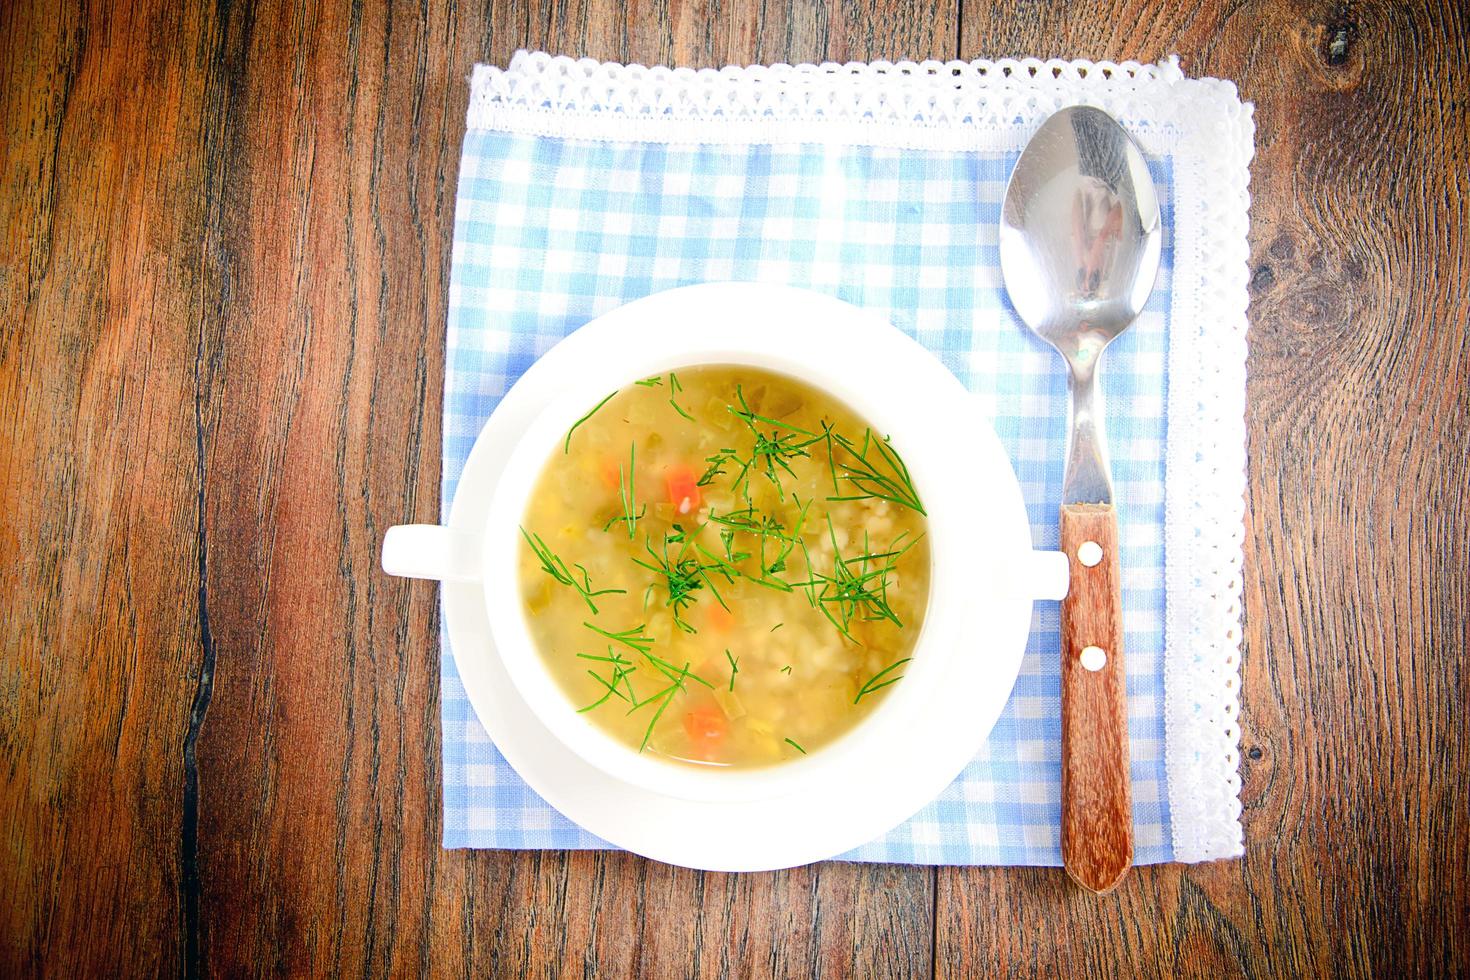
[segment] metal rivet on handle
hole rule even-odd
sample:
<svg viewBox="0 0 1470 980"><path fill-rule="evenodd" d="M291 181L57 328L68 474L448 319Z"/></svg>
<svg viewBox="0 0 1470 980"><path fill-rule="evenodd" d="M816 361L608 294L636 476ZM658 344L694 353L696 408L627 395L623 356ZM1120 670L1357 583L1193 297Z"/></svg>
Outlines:
<svg viewBox="0 0 1470 980"><path fill-rule="evenodd" d="M1080 663L1086 670L1094 672L1100 670L1107 664L1107 653L1099 646L1087 646L1080 653Z"/></svg>
<svg viewBox="0 0 1470 980"><path fill-rule="evenodd" d="M1077 549L1077 558L1085 567L1093 567L1099 564L1103 557L1103 549L1099 543L1089 540L1080 544Z"/></svg>

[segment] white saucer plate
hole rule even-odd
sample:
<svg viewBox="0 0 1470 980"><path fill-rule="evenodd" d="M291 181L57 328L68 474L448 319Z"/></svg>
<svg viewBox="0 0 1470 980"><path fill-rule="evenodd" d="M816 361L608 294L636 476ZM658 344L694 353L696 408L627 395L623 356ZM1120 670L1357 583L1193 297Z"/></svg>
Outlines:
<svg viewBox="0 0 1470 980"><path fill-rule="evenodd" d="M585 762L554 737L523 701L496 653L480 584L447 582L442 585L444 617L457 668L474 711L500 752L531 788L563 815L612 845L670 864L708 870L753 871L796 866L840 855L891 830L937 796L978 752L1010 694L1023 656L1032 605L1029 599L994 600L990 605L985 641L968 656L951 657L950 675L921 721L880 741L870 760L870 777L833 790L829 787L759 801L707 803L665 796L616 780ZM798 329L803 322L862 321L871 332L873 315L835 299L788 288L745 284L708 284L656 294L599 317L554 346L516 382L486 424L461 473L447 525L473 534L484 527L492 495L511 449L538 413L563 393L557 379L577 360L595 358L619 343L618 323L631 318L669 318L694 324L711 303L740 304L744 316L782 318ZM933 375L921 381L936 397L953 395L974 414L971 424L950 423L966 440L965 451L993 455L992 466L1011 467L977 403L936 359L929 357ZM1007 550L1029 551L1029 532L1021 493L1012 478L1005 487L986 490L993 518L1008 529ZM892 344L913 346L915 342L890 326Z"/></svg>

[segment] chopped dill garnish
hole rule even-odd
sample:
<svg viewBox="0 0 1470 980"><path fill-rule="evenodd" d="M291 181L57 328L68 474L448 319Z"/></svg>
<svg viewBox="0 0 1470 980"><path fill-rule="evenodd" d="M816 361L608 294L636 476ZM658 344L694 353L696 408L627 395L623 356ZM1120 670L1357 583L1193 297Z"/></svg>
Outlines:
<svg viewBox="0 0 1470 980"><path fill-rule="evenodd" d="M612 650L611 646L608 646L608 656L602 656L578 652L575 656L581 659L618 665L628 665L630 662Z"/></svg>
<svg viewBox="0 0 1470 980"><path fill-rule="evenodd" d="M728 528L724 528L718 533L725 550L726 559L732 563L737 563L750 557L749 552L735 552L733 545L736 532Z"/></svg>
<svg viewBox="0 0 1470 980"><path fill-rule="evenodd" d="M722 448L715 454L705 458L709 466L696 482L696 486L703 487L712 483L715 477L725 473L724 464L739 462L735 449Z"/></svg>
<svg viewBox="0 0 1470 980"><path fill-rule="evenodd" d="M661 386L663 382L662 376L654 376L649 378L641 380L635 382L636 385L643 387L650 387Z"/></svg>
<svg viewBox="0 0 1470 980"><path fill-rule="evenodd" d="M743 394L743 386L737 384L736 389L737 400L741 403L741 411L735 411L733 407L728 410L748 423L759 422L792 432L800 435L811 436L815 435L807 430L791 424L766 416L755 413L749 407Z"/></svg>
<svg viewBox="0 0 1470 980"><path fill-rule="evenodd" d="M813 563L804 538L799 540L798 545L802 550L805 566L808 571L808 579L804 582L798 583L798 587L804 588L813 607L817 606L816 582L812 575Z"/></svg>
<svg viewBox="0 0 1470 980"><path fill-rule="evenodd" d="M591 668L586 671L605 691L599 699L577 710L581 713L593 710L615 697L629 704L627 715L656 702L659 706L648 723L639 751L646 749L656 725L676 694L687 691L686 681L691 680L713 689L712 684L692 671L690 662L679 668L643 649L640 651L643 659L669 682L667 686L646 699L639 699L634 691L629 678L639 668L609 646L607 656L578 653L576 657L608 665L611 669L611 677L606 677ZM615 635L584 622L589 629L628 644L637 650L639 642L648 638L641 636L642 626Z"/></svg>
<svg viewBox="0 0 1470 980"><path fill-rule="evenodd" d="M756 518L757 511L752 507L748 507L742 510L734 511L721 515L712 512L709 516L709 522L731 530L748 531L759 533L763 526L761 521Z"/></svg>
<svg viewBox="0 0 1470 980"><path fill-rule="evenodd" d="M617 632L609 632L591 623L584 621L583 626L608 639L634 650L636 652L646 655L655 642L654 638L644 634L645 625L641 624L630 629Z"/></svg>
<svg viewBox="0 0 1470 980"><path fill-rule="evenodd" d="M853 703L857 704L864 696L874 693L902 679L904 675L900 675L883 681L879 684L880 679L894 670L911 661L913 657L907 657L899 660L882 669L865 683L859 691Z"/></svg>
<svg viewBox="0 0 1470 980"><path fill-rule="evenodd" d="M782 591L791 591L791 587L778 576L787 570L788 558L800 542L800 535L805 523L810 502L803 504L794 493L792 499L800 508L795 526L790 531L776 518L768 514L759 514L753 506L724 514L710 513L706 521L721 528L719 534L725 550L724 560L716 558L727 575L733 572L751 580ZM734 540L737 532L754 534L758 537L759 575L752 575L734 566L754 556L750 551L735 551ZM776 541L774 558L768 552L770 539ZM701 547L701 551L708 555L708 551Z"/></svg>
<svg viewBox="0 0 1470 980"><path fill-rule="evenodd" d="M830 468L835 494L827 499L834 501L873 499L883 500L909 508L927 516L906 466L888 438L874 440L870 429L866 430L860 448L851 441L824 425L824 438L828 444ZM833 449L834 444L851 458L840 464ZM846 481L853 493L839 495L838 481ZM869 458L875 450L877 458Z"/></svg>
<svg viewBox="0 0 1470 980"><path fill-rule="evenodd" d="M915 539L899 548L907 532L895 539L888 551L873 553L865 546L863 553L851 558L844 558L837 543L830 515L827 519L833 553L833 569L830 575L824 574L811 567L808 554L808 581L798 584L808 589L808 596L812 603L832 624L845 639L857 643L850 630L853 618L865 621L886 620L901 628L904 624L890 606L887 594L890 576L897 562L919 539Z"/></svg>
<svg viewBox="0 0 1470 980"><path fill-rule="evenodd" d="M663 555L654 551L651 540L646 540L645 548L653 563L637 558L631 558L634 563L659 575L668 596L667 603L673 610L674 623L681 631L692 634L698 631L683 618L684 610L695 603L699 591L708 586L721 606L728 608L707 573L718 566L704 564L686 553L692 537L679 525L674 525L675 533L665 537ZM676 557L670 558L668 547L670 543L682 543L683 547ZM729 574L720 566L720 571L729 579Z"/></svg>
<svg viewBox="0 0 1470 980"><path fill-rule="evenodd" d="M707 680L689 670L688 665L681 671L670 663L650 653L645 652L643 656L654 668L671 680L675 679L675 674L679 675L678 680L682 689L682 682L685 678L693 680L712 690L715 686Z"/></svg>
<svg viewBox="0 0 1470 980"><path fill-rule="evenodd" d="M836 473L836 455L834 445L834 427L824 419L820 422L823 430L823 438L826 444L829 472L832 484L833 497L841 492Z"/></svg>
<svg viewBox="0 0 1470 980"><path fill-rule="evenodd" d="M564 454L569 453L570 441L572 436L578 427L592 417L605 404L618 394L616 390L606 396L584 415L576 421L568 431L564 445Z"/></svg>
<svg viewBox="0 0 1470 980"><path fill-rule="evenodd" d="M613 681L609 681L590 668L585 672L605 688L604 694L596 700L582 707L577 709L577 713L585 713L599 707L615 694L622 699L624 695L617 690L616 683L622 679L623 675L620 668L615 668L615 676Z"/></svg>
<svg viewBox="0 0 1470 980"><path fill-rule="evenodd" d="M769 632L773 633L778 630L784 626L784 622L782 623L778 623L774 626L773 626Z"/></svg>
<svg viewBox="0 0 1470 980"><path fill-rule="evenodd" d="M648 699L635 705L630 709L629 713L655 701L660 702L658 708L650 720L639 748L640 753L645 750L655 727L662 715L677 693L683 690L683 679L690 676L689 669L690 665L687 661L683 669L673 676L670 685Z"/></svg>
<svg viewBox="0 0 1470 980"><path fill-rule="evenodd" d="M806 521L810 503L803 504L794 493L791 498L799 507L797 519L789 534L783 533L785 529L780 523L767 515L763 517L760 535L760 550L762 575L773 576L786 571L788 558L799 540ZM768 561L766 553L767 538L776 538L781 544L774 559Z"/></svg>
<svg viewBox="0 0 1470 980"><path fill-rule="evenodd" d="M714 570L725 576L727 581L733 581L734 578L739 577L774 590L784 592L794 591L792 585L782 580L753 575L739 567L734 561L722 558L696 542L695 548L713 563L704 567L707 571ZM748 555L737 555L741 558L748 558ZM705 581L709 581L707 574Z"/></svg>
<svg viewBox="0 0 1470 980"><path fill-rule="evenodd" d="M524 538L536 557L541 563L541 568L557 582L573 589L583 598L590 610L595 615L599 612L592 597L608 594L626 594L626 590L620 589L592 590L587 570L580 564L573 565L581 574L582 579L579 583L572 574L564 561L549 549L538 535L530 533L522 526L520 530Z"/></svg>
<svg viewBox="0 0 1470 980"><path fill-rule="evenodd" d="M781 669L781 673L790 675L792 671L792 665L786 665Z"/></svg>
<svg viewBox="0 0 1470 980"><path fill-rule="evenodd" d="M785 742L795 748L799 752L804 755L807 754L805 749L799 744L790 738L789 737L784 739Z"/></svg>
<svg viewBox="0 0 1470 980"><path fill-rule="evenodd" d="M727 406L728 411L743 421L754 438L750 459L744 461L741 469L734 482L736 487L747 478L751 468L764 473L781 498L785 497L781 473L794 477L790 462L799 458L810 458L808 447L827 438L796 426L757 414L749 408L741 386L736 385L736 395L741 407ZM773 427L768 435L760 429L758 423ZM775 430L787 430L784 435Z"/></svg>
<svg viewBox="0 0 1470 980"><path fill-rule="evenodd" d="M729 683L729 691L733 693L736 674L738 674L738 658L734 658L729 650L725 649L725 654L730 665L731 669Z"/></svg>
<svg viewBox="0 0 1470 980"><path fill-rule="evenodd" d="M678 404L675 397L683 391L683 386L679 381L675 373L671 372L668 376L670 381L670 386L672 393L669 399L669 403L679 415L691 422L695 422L694 417Z"/></svg>
<svg viewBox="0 0 1470 980"><path fill-rule="evenodd" d="M616 654L608 647L609 656L605 657L578 653L576 657L609 664L613 667L611 679L605 678L595 670L589 668L586 672L605 688L605 692L601 698L579 709L578 713L584 713L601 705L614 696L633 705L638 701L628 678L637 668L629 661ZM624 685L627 691L626 696L619 688L619 684Z"/></svg>
<svg viewBox="0 0 1470 980"><path fill-rule="evenodd" d="M625 522L629 540L633 540L637 522L645 516L647 511L646 504L641 510L637 509L635 489L636 442L630 445L630 454L626 474L619 464L619 500L623 513L609 520L602 530L608 531L614 523Z"/></svg>

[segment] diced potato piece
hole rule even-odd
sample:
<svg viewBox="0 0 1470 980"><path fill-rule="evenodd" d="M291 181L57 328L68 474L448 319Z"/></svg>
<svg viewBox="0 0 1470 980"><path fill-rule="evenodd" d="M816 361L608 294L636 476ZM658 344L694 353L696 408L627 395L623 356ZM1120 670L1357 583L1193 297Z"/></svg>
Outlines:
<svg viewBox="0 0 1470 980"><path fill-rule="evenodd" d="M728 688L716 688L713 692L713 696L728 719L734 721L745 717L747 713L745 708L738 695L729 691Z"/></svg>

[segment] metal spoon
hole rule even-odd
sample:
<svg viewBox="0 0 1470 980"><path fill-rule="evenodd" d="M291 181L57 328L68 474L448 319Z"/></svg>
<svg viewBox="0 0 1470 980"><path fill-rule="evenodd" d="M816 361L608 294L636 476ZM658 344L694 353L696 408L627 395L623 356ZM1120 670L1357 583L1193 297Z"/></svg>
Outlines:
<svg viewBox="0 0 1470 980"><path fill-rule="evenodd" d="M1015 309L1032 331L1056 348L1068 366L1072 400L1070 435L1060 518L1061 543L1071 565L1071 590L1062 605L1062 853L1067 872L1080 884L1101 894L1117 886L1133 862L1133 844L1117 522L1106 454L1098 370L1102 352L1141 312L1155 284L1161 248L1160 209L1143 155L1121 126L1101 109L1079 106L1060 110L1047 119L1023 151L1007 187L998 235L1002 276Z"/></svg>

